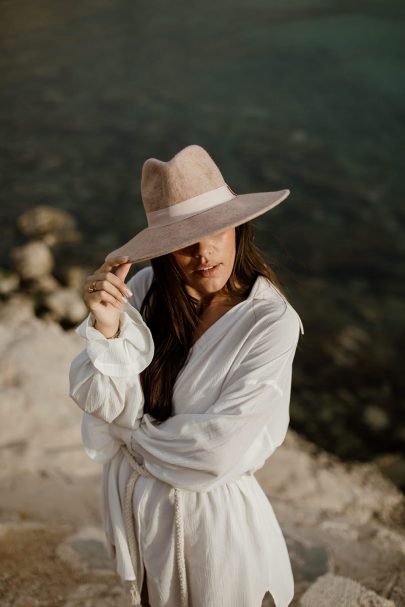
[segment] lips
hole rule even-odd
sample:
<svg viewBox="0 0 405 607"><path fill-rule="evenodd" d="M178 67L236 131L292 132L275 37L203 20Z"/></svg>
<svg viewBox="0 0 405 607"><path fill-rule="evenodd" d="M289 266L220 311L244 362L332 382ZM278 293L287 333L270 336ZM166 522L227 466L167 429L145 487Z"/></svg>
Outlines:
<svg viewBox="0 0 405 607"><path fill-rule="evenodd" d="M203 270L208 268L210 269L214 267L219 264L211 263L207 263L209 264L199 266L195 271L198 271Z"/></svg>
<svg viewBox="0 0 405 607"><path fill-rule="evenodd" d="M195 273L203 277L208 277L214 275L219 267L220 264L215 264L217 265L213 265L210 269L206 270L195 270ZM211 267L209 266L204 266L207 267Z"/></svg>

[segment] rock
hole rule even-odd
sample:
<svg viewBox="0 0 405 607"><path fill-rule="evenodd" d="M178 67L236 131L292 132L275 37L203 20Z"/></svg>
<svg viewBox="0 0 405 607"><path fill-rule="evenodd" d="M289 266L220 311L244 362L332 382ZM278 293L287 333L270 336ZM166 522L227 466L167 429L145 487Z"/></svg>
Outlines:
<svg viewBox="0 0 405 607"><path fill-rule="evenodd" d="M101 468L88 458L83 449L81 434L82 411L69 396L69 362L84 348L83 339L73 331L64 331L56 322L47 322L34 316L18 323L0 322L0 388L1 396L0 419L0 518L33 519L44 521L67 521L83 525L100 525L100 517L97 497Z"/></svg>
<svg viewBox="0 0 405 607"><path fill-rule="evenodd" d="M68 564L72 569L81 571L85 573L92 570L102 574L115 572L113 559L109 556L104 533L99 527L91 526L81 527L78 532L73 535L67 537L57 550L58 556Z"/></svg>
<svg viewBox="0 0 405 607"><path fill-rule="evenodd" d="M76 243L82 241L82 234L77 230L64 230L66 231L47 234L42 237L42 241L48 246L52 248L62 243Z"/></svg>
<svg viewBox="0 0 405 607"><path fill-rule="evenodd" d="M338 519L342 517L360 525L377 520L387 526L404 528L405 514L405 497L389 480L384 478L376 465L368 463L343 463L335 456L322 450L290 429L281 448L277 449L266 465L254 474L267 490L267 494L286 524L315 527L319 524L320 518Z"/></svg>
<svg viewBox="0 0 405 607"><path fill-rule="evenodd" d="M50 274L46 274L30 281L26 286L25 291L30 295L42 295L46 294L53 293L62 288L62 286L54 276Z"/></svg>
<svg viewBox="0 0 405 607"><path fill-rule="evenodd" d="M19 275L15 272L10 271L5 269L0 269L0 295L8 295L18 289L20 282Z"/></svg>
<svg viewBox="0 0 405 607"><path fill-rule="evenodd" d="M389 597L395 601L405 594L405 562L404 539L398 531L390 530L375 521L362 525L356 524L348 517L333 518L321 521L319 525L310 529L303 526L287 527L284 530L291 559L297 591L306 590L307 585L327 572L339 573L341 576L353 579L378 594ZM321 562L318 555L326 554L327 558L322 561L326 566L325 571L320 571L319 564ZM394 575L396 587L388 592Z"/></svg>
<svg viewBox="0 0 405 607"><path fill-rule="evenodd" d="M405 491L405 459L400 453L394 454L385 454L374 458L374 462L385 476L391 480L396 486Z"/></svg>
<svg viewBox="0 0 405 607"><path fill-rule="evenodd" d="M26 236L42 242L49 247L53 247L58 244L63 243L79 242L82 238L82 234L76 229L76 221L73 215L66 211L53 207L44 205L40 205L29 209L21 214L17 219L17 225L21 232Z"/></svg>
<svg viewBox="0 0 405 607"><path fill-rule="evenodd" d="M365 421L374 431L378 432L387 429L390 424L390 420L385 410L382 408L375 405L369 405L364 408L363 415Z"/></svg>
<svg viewBox="0 0 405 607"><path fill-rule="evenodd" d="M329 556L324 542L314 540L310 537L298 537L292 530L287 528L284 533L292 565L294 574L295 583L304 582L311 582L329 571Z"/></svg>
<svg viewBox="0 0 405 607"><path fill-rule="evenodd" d="M52 254L49 248L43 243L39 241L33 241L18 247L14 247L11 251L11 260L14 267L23 280L29 280L38 278L50 273L53 268L54 262Z"/></svg>
<svg viewBox="0 0 405 607"><path fill-rule="evenodd" d="M57 232L64 232L76 229L76 221L73 215L61 209L44 205L39 205L30 208L22 213L17 219L17 224L20 231L26 236L33 238L39 238L45 235Z"/></svg>
<svg viewBox="0 0 405 607"><path fill-rule="evenodd" d="M396 607L394 602L386 599L369 590L355 581L348 578L327 573L310 586L302 596L299 603L299 607L386 607Z"/></svg>
<svg viewBox="0 0 405 607"><path fill-rule="evenodd" d="M78 292L82 292L83 287L87 274L88 274L83 267L79 266L68 266L62 270L62 274L66 285L70 287L75 288Z"/></svg>
<svg viewBox="0 0 405 607"><path fill-rule="evenodd" d="M49 311L47 318L59 321L67 321L70 323L75 324L84 319L88 312L83 300L79 293L74 289L69 287L65 287L47 295L43 298L43 302Z"/></svg>
<svg viewBox="0 0 405 607"><path fill-rule="evenodd" d="M22 293L15 293L7 301L0 303L0 324L6 327L11 327L16 324L32 319L35 315L34 303L31 298Z"/></svg>

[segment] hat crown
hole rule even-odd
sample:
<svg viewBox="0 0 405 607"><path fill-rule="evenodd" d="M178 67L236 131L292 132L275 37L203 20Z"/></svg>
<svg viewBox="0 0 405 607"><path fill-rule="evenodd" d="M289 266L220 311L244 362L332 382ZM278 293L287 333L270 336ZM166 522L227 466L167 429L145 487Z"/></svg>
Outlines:
<svg viewBox="0 0 405 607"><path fill-rule="evenodd" d="M225 181L217 165L205 149L199 145L193 144L185 147L166 162L150 157L143 163L141 179L141 195L148 225L124 245L110 252L106 257L108 261L120 255L129 255L132 264L161 256L198 242L202 239L247 222L273 208L285 199L291 193L288 189L266 192L258 192L243 194L236 194Z"/></svg>
<svg viewBox="0 0 405 607"><path fill-rule="evenodd" d="M149 213L170 207L225 185L225 181L217 165L205 149L198 145L194 144L182 149L167 162L154 158L149 158L143 163L141 179L141 194L145 212Z"/></svg>

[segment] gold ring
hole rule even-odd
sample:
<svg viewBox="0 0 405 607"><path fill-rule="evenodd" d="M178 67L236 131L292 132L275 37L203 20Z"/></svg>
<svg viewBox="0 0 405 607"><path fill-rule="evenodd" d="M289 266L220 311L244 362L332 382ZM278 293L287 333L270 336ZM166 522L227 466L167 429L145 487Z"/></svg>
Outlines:
<svg viewBox="0 0 405 607"><path fill-rule="evenodd" d="M88 287L88 292L92 292L96 291L96 281L93 281L92 285Z"/></svg>

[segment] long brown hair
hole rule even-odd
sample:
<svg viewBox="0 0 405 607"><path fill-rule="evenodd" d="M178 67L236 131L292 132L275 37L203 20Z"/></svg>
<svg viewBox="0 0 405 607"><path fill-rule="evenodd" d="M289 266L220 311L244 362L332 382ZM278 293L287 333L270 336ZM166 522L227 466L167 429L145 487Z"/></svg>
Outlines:
<svg viewBox="0 0 405 607"><path fill-rule="evenodd" d="M199 301L190 295L184 285L185 280L184 276L171 253L151 259L154 277L140 308L140 312L151 332L155 346L155 351L153 359L140 375L141 384L144 396L144 413L150 413L157 421L163 421L173 415L172 404L172 393L176 378L186 360L191 347L194 331L198 324L203 309ZM255 235L250 221L235 227L236 253L232 273L221 291L229 296L230 301L243 301L249 294L258 275L266 276L282 293L281 284L262 251L254 243Z"/></svg>

